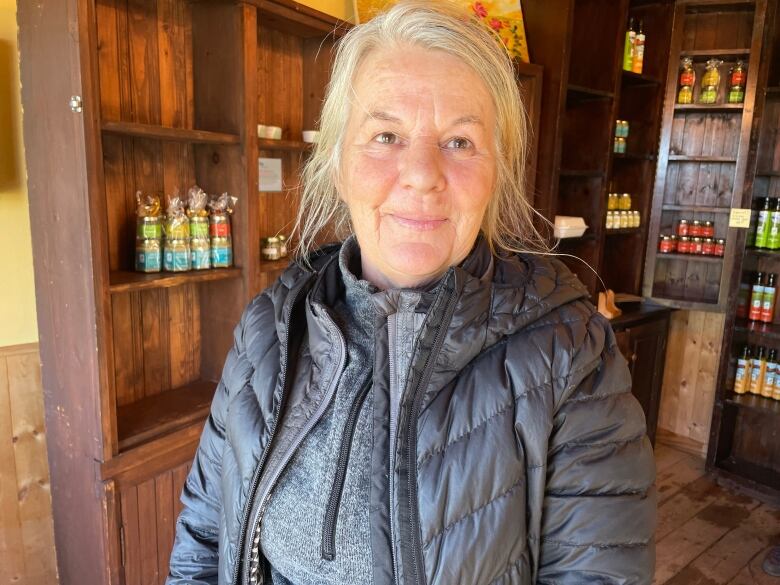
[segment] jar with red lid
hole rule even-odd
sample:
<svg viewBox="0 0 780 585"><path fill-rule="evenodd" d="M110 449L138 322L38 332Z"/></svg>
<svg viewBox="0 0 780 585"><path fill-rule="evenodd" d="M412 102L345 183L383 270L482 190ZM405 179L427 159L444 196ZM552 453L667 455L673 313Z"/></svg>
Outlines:
<svg viewBox="0 0 780 585"><path fill-rule="evenodd" d="M677 253L682 254L687 254L691 253L691 244L690 237L686 236L680 236L678 242L677 249Z"/></svg>
<svg viewBox="0 0 780 585"><path fill-rule="evenodd" d="M714 255L715 251L715 242L713 238L705 238L703 242L703 255Z"/></svg>
<svg viewBox="0 0 780 585"><path fill-rule="evenodd" d="M714 238L715 234L715 230L714 225L712 221L705 221L702 227L701 226L701 231L702 237L707 238Z"/></svg>
<svg viewBox="0 0 780 585"><path fill-rule="evenodd" d="M702 238L698 237L693 237L690 247L690 251L689 253L697 255L703 255L703 242Z"/></svg>
<svg viewBox="0 0 780 585"><path fill-rule="evenodd" d="M714 255L716 256L723 257L725 253L725 239L716 239L715 242Z"/></svg>
<svg viewBox="0 0 780 585"><path fill-rule="evenodd" d="M659 238L659 253L666 254L673 253L674 251L671 236L665 235L660 235Z"/></svg>
<svg viewBox="0 0 780 585"><path fill-rule="evenodd" d="M682 219L678 222L677 229L677 236L690 236L690 226L688 220Z"/></svg>
<svg viewBox="0 0 780 585"><path fill-rule="evenodd" d="M702 237L702 226L700 220L695 220L690 224L689 233L689 237Z"/></svg>

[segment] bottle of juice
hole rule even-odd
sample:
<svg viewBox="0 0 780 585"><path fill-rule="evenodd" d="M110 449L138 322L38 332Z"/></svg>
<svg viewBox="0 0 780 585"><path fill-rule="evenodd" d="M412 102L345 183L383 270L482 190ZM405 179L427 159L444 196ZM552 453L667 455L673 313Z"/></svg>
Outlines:
<svg viewBox="0 0 780 585"><path fill-rule="evenodd" d="M752 364L749 390L751 394L761 395L763 383L766 372L767 361L766 358L766 347L760 346L757 351L756 356L752 359Z"/></svg>
<svg viewBox="0 0 780 585"><path fill-rule="evenodd" d="M770 225L766 243L766 247L771 250L776 250L780 249L780 198L774 200L775 202L774 209L770 212L769 221Z"/></svg>
<svg viewBox="0 0 780 585"><path fill-rule="evenodd" d="M759 211L756 230L755 243L755 248L766 248L769 234L770 225L771 199L769 197L765 198L763 207Z"/></svg>
<svg viewBox="0 0 780 585"><path fill-rule="evenodd" d="M762 272L757 272L752 289L750 301L748 318L752 321L756 321L760 320L762 311L763 302L764 280L764 276Z"/></svg>
<svg viewBox="0 0 780 585"><path fill-rule="evenodd" d="M745 394L748 390L748 382L750 378L751 353L750 346L745 345L740 356L737 361L737 366L735 375L734 392L738 394Z"/></svg>
<svg viewBox="0 0 780 585"><path fill-rule="evenodd" d="M776 274L770 272L767 282L763 288L762 305L760 319L762 322L769 323L773 322L776 297Z"/></svg>
<svg viewBox="0 0 780 585"><path fill-rule="evenodd" d="M632 71L633 62L634 46L636 35L634 28L634 18L631 16L629 23L629 27L626 33L624 48L623 70Z"/></svg>
<svg viewBox="0 0 780 585"><path fill-rule="evenodd" d="M632 63L632 70L634 73L641 74L643 69L643 61L646 37L643 31L643 21L640 19L638 31L635 37L634 44L634 49Z"/></svg>
<svg viewBox="0 0 780 585"><path fill-rule="evenodd" d="M771 349L768 355L765 375L762 387L761 395L768 398L772 398L777 380L778 371L777 354L777 349Z"/></svg>

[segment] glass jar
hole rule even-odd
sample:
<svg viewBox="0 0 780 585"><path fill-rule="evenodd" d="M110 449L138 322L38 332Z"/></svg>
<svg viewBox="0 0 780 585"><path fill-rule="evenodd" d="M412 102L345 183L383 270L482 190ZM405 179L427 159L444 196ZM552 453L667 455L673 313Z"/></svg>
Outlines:
<svg viewBox="0 0 780 585"><path fill-rule="evenodd" d="M624 193L620 198L620 209L627 211L631 210L632 204L632 199L630 193Z"/></svg>
<svg viewBox="0 0 780 585"><path fill-rule="evenodd" d="M690 252L688 253L699 255L703 254L703 242L702 238L698 237L693 237L690 246Z"/></svg>
<svg viewBox="0 0 780 585"><path fill-rule="evenodd" d="M695 220L690 224L689 231L689 236L694 237L702 237L702 228L700 220Z"/></svg>
<svg viewBox="0 0 780 585"><path fill-rule="evenodd" d="M609 193L608 196L607 209L610 211L614 211L618 209L619 204L618 197L616 193Z"/></svg>
<svg viewBox="0 0 780 585"><path fill-rule="evenodd" d="M160 216L145 216L143 217L137 217L137 237L139 240L154 239L162 239L162 221Z"/></svg>
<svg viewBox="0 0 780 585"><path fill-rule="evenodd" d="M723 257L725 253L725 239L716 239L715 242L714 255L716 256Z"/></svg>
<svg viewBox="0 0 780 585"><path fill-rule="evenodd" d="M705 221L701 229L701 236L707 238L714 238L715 232L714 225L712 221Z"/></svg>
<svg viewBox="0 0 780 585"><path fill-rule="evenodd" d="M693 59L689 57L684 57L681 61L679 80L679 85L682 87L687 87L692 88L695 84L696 74L693 65Z"/></svg>
<svg viewBox="0 0 780 585"><path fill-rule="evenodd" d="M686 237L690 235L690 226L688 220L684 219L680 219L678 223L677 230L677 235L680 236L686 236Z"/></svg>
<svg viewBox="0 0 780 585"><path fill-rule="evenodd" d="M673 242L671 236L665 235L661 235L659 238L659 253L666 254L673 253L674 251Z"/></svg>
<svg viewBox="0 0 780 585"><path fill-rule="evenodd" d="M613 221L614 217L614 212L612 211L607 211L606 220L606 229L609 230L614 229L614 225Z"/></svg>
<svg viewBox="0 0 780 585"><path fill-rule="evenodd" d="M714 255L715 249L715 242L713 238L704 238L703 241L702 251L703 255Z"/></svg>
<svg viewBox="0 0 780 585"><path fill-rule="evenodd" d="M720 75L719 68L723 62L722 60L713 58L707 61L705 67L701 82L702 87L714 87L716 90L720 84Z"/></svg>
<svg viewBox="0 0 780 585"><path fill-rule="evenodd" d="M678 92L677 103L680 104L693 104L693 88L689 86L682 86Z"/></svg>
<svg viewBox="0 0 780 585"><path fill-rule="evenodd" d="M729 77L729 86L733 88L738 86L739 87L744 88L746 84L746 79L747 75L745 70L743 61L739 60L735 64L730 70Z"/></svg>
<svg viewBox="0 0 780 585"><path fill-rule="evenodd" d="M280 243L278 237L272 236L261 240L261 255L264 260L271 261L279 260L282 257L281 252Z"/></svg>
<svg viewBox="0 0 780 585"><path fill-rule="evenodd" d="M288 253L287 242L287 237L284 235L280 235L276 237L278 237L281 257L283 258L287 257Z"/></svg>
<svg viewBox="0 0 780 585"><path fill-rule="evenodd" d="M165 241L163 260L163 266L165 271L174 272L180 272L189 271L191 268L190 243L188 240L180 239L169 239ZM189 223L187 222L187 231L189 231Z"/></svg>
<svg viewBox="0 0 780 585"><path fill-rule="evenodd" d="M627 211L621 211L620 214L619 226L622 230L629 227L629 215Z"/></svg>
<svg viewBox="0 0 780 585"><path fill-rule="evenodd" d="M699 103L711 105L716 103L717 99L717 86L706 86L701 89L699 96Z"/></svg>
<svg viewBox="0 0 780 585"><path fill-rule="evenodd" d="M681 254L687 254L691 253L691 242L689 236L681 236L678 240L677 248L677 252Z"/></svg>

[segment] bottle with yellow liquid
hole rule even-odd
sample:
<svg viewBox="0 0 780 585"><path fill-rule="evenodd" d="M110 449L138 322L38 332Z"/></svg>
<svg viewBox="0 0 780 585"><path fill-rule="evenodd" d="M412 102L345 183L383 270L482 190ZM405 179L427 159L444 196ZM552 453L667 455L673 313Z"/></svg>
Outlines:
<svg viewBox="0 0 780 585"><path fill-rule="evenodd" d="M757 395L761 395L767 365L766 352L766 347L760 346L755 357L752 362L752 365L749 390L751 394Z"/></svg>
<svg viewBox="0 0 780 585"><path fill-rule="evenodd" d="M738 357L733 391L737 394L744 394L748 391L749 381L751 377L751 350L749 345L745 345L739 358Z"/></svg>
<svg viewBox="0 0 780 585"><path fill-rule="evenodd" d="M768 398L772 398L777 381L778 370L777 355L777 350L773 348L769 351L764 379L762 387L761 396Z"/></svg>

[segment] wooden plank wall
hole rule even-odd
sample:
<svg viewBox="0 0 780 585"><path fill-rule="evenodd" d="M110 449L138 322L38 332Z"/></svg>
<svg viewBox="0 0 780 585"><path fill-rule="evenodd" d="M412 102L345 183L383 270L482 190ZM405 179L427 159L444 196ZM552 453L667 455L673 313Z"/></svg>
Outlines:
<svg viewBox="0 0 780 585"><path fill-rule="evenodd" d="M27 585L55 585L58 581L55 556L49 474L44 423L43 392L41 381L38 344L0 348L0 585L19 583Z"/></svg>
<svg viewBox="0 0 780 585"><path fill-rule="evenodd" d="M679 446L705 454L708 441L725 318L725 314L696 311L678 311L672 314L670 325L658 426L662 433L666 431L683 438L686 444Z"/></svg>

